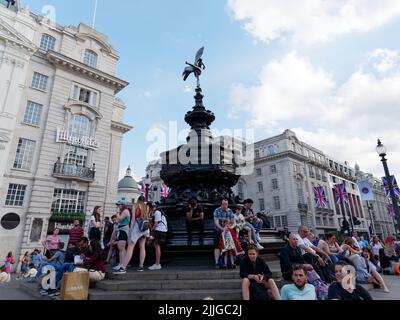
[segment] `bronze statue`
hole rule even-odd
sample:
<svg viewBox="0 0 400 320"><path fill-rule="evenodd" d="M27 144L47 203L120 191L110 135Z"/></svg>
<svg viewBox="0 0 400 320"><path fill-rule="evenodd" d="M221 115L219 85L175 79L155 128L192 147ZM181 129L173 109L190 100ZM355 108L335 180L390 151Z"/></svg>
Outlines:
<svg viewBox="0 0 400 320"><path fill-rule="evenodd" d="M192 72L193 72L197 80L197 88L200 88L200 83L199 78L202 72L202 69L205 70L205 66L203 62L202 57L204 51L204 47L203 47L198 50L198 51L195 58L194 64L189 63L186 61L185 63L189 66L185 68L182 75L183 76L183 80L186 81L186 80Z"/></svg>

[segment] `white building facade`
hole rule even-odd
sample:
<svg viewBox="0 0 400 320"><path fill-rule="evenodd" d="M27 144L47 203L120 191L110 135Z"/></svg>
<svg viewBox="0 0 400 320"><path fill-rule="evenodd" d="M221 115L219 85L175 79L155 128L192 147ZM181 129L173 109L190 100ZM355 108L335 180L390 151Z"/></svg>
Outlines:
<svg viewBox="0 0 400 320"><path fill-rule="evenodd" d="M367 233L369 224L360 202L360 194L356 182L354 170L346 163L341 163L329 157L319 150L299 140L293 131L287 129L283 134L254 143L255 161L253 174L241 177L234 189L235 194L239 195L241 199L250 198L254 200L254 211L263 212L269 216L272 227L279 229L287 228L292 232L297 232L299 225L306 225L317 235L340 231L344 213L348 221L353 215L362 223L353 228L361 233ZM334 184L344 183L351 199L348 205L344 207L336 204L333 191ZM314 188L322 185L327 196L328 203L326 208L317 208L314 199Z"/></svg>
<svg viewBox="0 0 400 320"><path fill-rule="evenodd" d="M96 204L102 207L106 215L115 212L122 135L133 128L123 123L125 104L115 95L129 84L116 77L118 54L109 44L106 36L85 25L63 27L33 14L26 10L11 10L0 4L0 183L0 258L11 250L17 258L25 252L41 246L40 242L57 226L67 233L72 217L88 217Z"/></svg>

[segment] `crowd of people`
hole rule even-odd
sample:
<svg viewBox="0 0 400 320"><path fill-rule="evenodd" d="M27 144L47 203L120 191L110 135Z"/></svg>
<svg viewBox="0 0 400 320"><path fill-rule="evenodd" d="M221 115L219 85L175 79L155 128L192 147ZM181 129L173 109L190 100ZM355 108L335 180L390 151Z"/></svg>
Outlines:
<svg viewBox="0 0 400 320"><path fill-rule="evenodd" d="M373 236L370 243L362 237L358 236L357 232L353 232L352 237L345 238L342 245L339 245L335 234L329 234L318 240L305 226L299 227L298 234L293 233L289 234L288 243L279 253L281 270L284 283L279 293L275 284L268 267L262 259L258 257L258 249L250 245L246 258L241 262L242 294L244 300L252 299L297 300L372 300L371 294L361 285L372 284L374 288L381 289L388 294L390 291L380 273L390 275L399 274L400 264L399 265L400 235L396 239L388 236L383 244L377 236Z"/></svg>

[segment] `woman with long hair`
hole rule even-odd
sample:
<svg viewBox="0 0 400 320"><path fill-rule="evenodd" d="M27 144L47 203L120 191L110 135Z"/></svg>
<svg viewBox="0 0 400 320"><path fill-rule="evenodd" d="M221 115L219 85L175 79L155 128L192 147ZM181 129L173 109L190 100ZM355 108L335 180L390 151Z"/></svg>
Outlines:
<svg viewBox="0 0 400 320"><path fill-rule="evenodd" d="M132 219L131 223L132 227L130 233L130 239L124 260L122 260L121 267L113 273L117 274L121 274L126 273L126 269L132 257L135 246L139 240L140 258L138 271L144 271L143 267L146 254L145 247L146 242L146 238L150 236L150 232L149 229L144 230L140 230L140 227L143 221L148 221L149 217L149 209L145 202L145 198L142 196L140 196L137 202Z"/></svg>
<svg viewBox="0 0 400 320"><path fill-rule="evenodd" d="M89 231L88 235L90 240L95 240L100 241L101 237L101 226L102 228L101 220L101 208L100 206L96 206L93 211L93 213L89 221Z"/></svg>
<svg viewBox="0 0 400 320"><path fill-rule="evenodd" d="M380 249L384 248L385 245L382 242L379 237L375 235L372 239L370 246L371 245L373 256L376 260L379 260L379 253Z"/></svg>
<svg viewBox="0 0 400 320"><path fill-rule="evenodd" d="M20 271L16 279L18 280L23 279L23 276L27 273L29 268L28 269L29 263L29 252L25 252L25 253L21 261L21 266Z"/></svg>
<svg viewBox="0 0 400 320"><path fill-rule="evenodd" d="M377 288L382 288L386 294L390 292L386 284L383 279L378 272L374 264L371 260L372 256L372 253L369 248L362 249L362 254L359 258L358 264L356 265L357 273L357 282L361 284L371 283Z"/></svg>

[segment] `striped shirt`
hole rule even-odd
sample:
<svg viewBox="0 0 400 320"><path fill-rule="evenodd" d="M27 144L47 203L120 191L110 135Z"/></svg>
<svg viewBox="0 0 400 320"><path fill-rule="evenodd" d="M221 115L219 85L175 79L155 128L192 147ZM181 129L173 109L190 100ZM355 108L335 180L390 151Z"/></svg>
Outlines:
<svg viewBox="0 0 400 320"><path fill-rule="evenodd" d="M78 245L79 239L84 235L84 231L82 227L78 226L73 228L69 231L69 243L71 243L75 245Z"/></svg>

